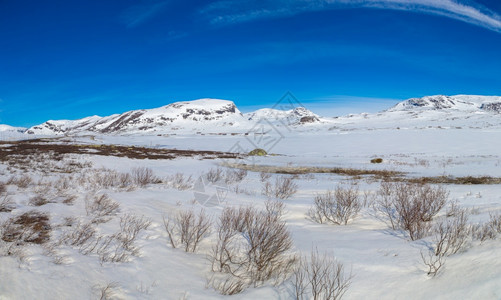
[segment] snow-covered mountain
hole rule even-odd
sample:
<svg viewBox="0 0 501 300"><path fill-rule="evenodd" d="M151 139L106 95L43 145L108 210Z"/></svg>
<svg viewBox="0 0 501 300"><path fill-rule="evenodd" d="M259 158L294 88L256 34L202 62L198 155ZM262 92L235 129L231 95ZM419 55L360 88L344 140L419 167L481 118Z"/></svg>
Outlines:
<svg viewBox="0 0 501 300"><path fill-rule="evenodd" d="M0 132L3 133L13 132L14 133L21 133L25 131L27 129L25 128L19 127L15 127L8 125L0 124Z"/></svg>
<svg viewBox="0 0 501 300"><path fill-rule="evenodd" d="M264 119L274 126L291 126L298 130L324 130L338 128L343 130L364 129L403 128L421 128L430 127L452 128L469 127L476 128L501 127L501 119L499 115L501 111L501 96L486 96L464 95L451 96L437 95L405 100L386 110L375 114L358 114L335 118L323 118L303 107L298 107L287 111L267 108L248 113L242 114L232 101L212 99L205 99L183 102L178 102L154 109L135 110L105 117L93 116L77 120L66 120L48 121L42 124L34 126L25 131L29 134L52 135L66 135L90 133L109 134L136 134L151 133L160 134L176 132L203 133L243 133L254 127L257 122Z"/></svg>
<svg viewBox="0 0 501 300"><path fill-rule="evenodd" d="M321 117L315 114L307 109L303 107L298 107L287 111L267 108L261 109L244 115L250 121L256 122L262 119L266 119L272 122L282 123L286 122L287 125L298 125L312 123L316 123L321 122Z"/></svg>
<svg viewBox="0 0 501 300"><path fill-rule="evenodd" d="M158 133L167 133L177 131L220 133L225 132L244 132L253 127L255 123L264 117L276 126L296 126L320 122L320 117L305 108L301 107L286 111L271 109L263 109L243 115L232 101L213 99L201 99L187 102L178 102L154 109L135 110L106 117L93 116L77 120L51 120L30 128L25 132L29 134L52 135L66 135L86 133L119 134Z"/></svg>
<svg viewBox="0 0 501 300"><path fill-rule="evenodd" d="M154 109L135 110L106 117L93 116L77 120L70 120L48 121L42 124L31 127L26 132L29 134L68 134L85 132L108 133L114 134L147 132L168 130L189 129L195 130L209 127L214 128L219 127L237 127L243 123L248 122L232 101L211 99L201 99L197 100L184 102L178 102Z"/></svg>
<svg viewBox="0 0 501 300"><path fill-rule="evenodd" d="M465 95L448 96L442 95L438 95L434 96L428 96L420 98L412 98L402 102L401 102L386 111L415 111L438 110L451 110L472 112L481 110L490 111L501 112L501 97L497 96L487 96Z"/></svg>
<svg viewBox="0 0 501 300"><path fill-rule="evenodd" d="M336 124L329 129L350 130L401 129L450 129L473 128L477 129L488 128L501 128L501 97L497 96L458 95L453 96L438 95L419 98L413 98L403 101L388 109L375 114L355 114L337 118Z"/></svg>

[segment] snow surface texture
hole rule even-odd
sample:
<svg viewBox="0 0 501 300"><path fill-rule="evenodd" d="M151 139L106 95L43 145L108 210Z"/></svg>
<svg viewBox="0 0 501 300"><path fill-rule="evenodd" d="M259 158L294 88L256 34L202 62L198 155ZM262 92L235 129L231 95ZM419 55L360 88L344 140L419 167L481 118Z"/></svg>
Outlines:
<svg viewBox="0 0 501 300"><path fill-rule="evenodd" d="M245 162L261 165L329 167L388 170L406 172L408 177L433 176L501 176L500 138L501 130L500 116L495 108L500 101L500 97L460 96L436 96L408 100L378 114L363 114L334 118L323 118L302 110L283 112L263 110L243 115L230 101L214 100L192 101L152 110L133 112L103 118L92 117L76 121L54 121L40 125L36 135L78 134L58 141L80 144L116 144L162 148L229 151L239 149L244 152L259 146L276 155L257 157ZM0 212L0 222L34 209L49 213L52 224L54 242L62 233L72 231L65 218L75 218L75 223L92 220L86 211L86 198L96 194L107 194L121 206L108 222L94 225L99 234L110 235L117 231L121 215L128 214L147 217L153 222L138 238L139 254L122 263L100 262L97 254L84 255L75 247L64 244L56 247L56 255L48 255L40 245L26 245L23 259L14 256L0 256L0 299L99 299L103 288L112 282L114 299L212 299L229 298L206 286L206 279L211 270L206 257L214 243L215 233L202 243L197 253L186 253L169 245L162 217L182 209L204 209L216 219L224 206L252 205L263 209L267 196L260 194L264 186L259 173L251 172L239 183L231 183L223 204L207 207L196 204L193 190L180 190L172 184L174 174L181 173L195 180L226 161L219 160L178 159L170 160L144 160L90 155L68 156L61 161L44 162L36 169L21 169L6 163L0 164L0 181L6 181L12 176L30 175L35 183L25 188L12 184L7 185L7 193L16 205L11 212ZM386 222L369 207L363 208L359 215L346 226L318 224L306 216L315 196L339 185L347 186L353 178L331 174L308 174L295 177L299 192L286 200L285 220L294 240L294 252L308 255L313 246L339 260L354 277L344 299L501 299L501 240L471 241L465 250L448 257L445 267L434 277L428 276L420 255L434 245L431 236L411 242L405 231L391 229ZM501 187L497 185L446 185L450 199L471 212L469 224L483 224L489 220L489 214L501 213ZM93 188L77 180L104 168L127 173L134 167L149 167L162 182L128 190L114 187ZM257 288L249 288L231 299L293 299L290 280L276 287L266 284ZM55 194L59 187L65 195L76 195L73 205L62 204L59 200L40 206L29 205L30 199L40 193ZM273 146L253 130L263 117L272 118L267 125L277 129L264 136L273 138ZM376 194L380 182L363 178L356 181L360 193ZM80 164L86 166L71 173L51 173L52 166L66 162L71 166ZM318 118L316 122L298 123L304 116ZM370 164L370 158L383 157L383 164ZM60 178L67 178L71 184L64 188ZM138 129L147 124L153 126L145 130ZM45 183L54 183L45 191ZM267 180L272 183L279 174ZM443 209L437 217L445 217Z"/></svg>

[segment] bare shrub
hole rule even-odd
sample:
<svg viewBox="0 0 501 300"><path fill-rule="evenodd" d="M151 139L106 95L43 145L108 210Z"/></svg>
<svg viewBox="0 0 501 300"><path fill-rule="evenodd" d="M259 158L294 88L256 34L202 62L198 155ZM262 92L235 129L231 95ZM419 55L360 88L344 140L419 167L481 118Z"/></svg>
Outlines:
<svg viewBox="0 0 501 300"><path fill-rule="evenodd" d="M118 236L116 234L108 236L105 236L100 239L95 250L99 257L101 264L108 262L116 263L117 262L125 262L129 261L131 255L135 255L137 253L124 248Z"/></svg>
<svg viewBox="0 0 501 300"><path fill-rule="evenodd" d="M13 176L12 176L8 179L7 184L17 185L20 188L25 189L29 187L33 182L33 179L28 175L25 174L19 177Z"/></svg>
<svg viewBox="0 0 501 300"><path fill-rule="evenodd" d="M206 288L212 288L218 292L223 295L233 295L238 294L244 291L247 287L247 283L243 280L237 277L223 276L215 276L214 274L209 278L207 279Z"/></svg>
<svg viewBox="0 0 501 300"><path fill-rule="evenodd" d="M187 177L182 173L177 173L172 176L167 178L168 185L178 190L187 190L193 187L193 181L192 176Z"/></svg>
<svg viewBox="0 0 501 300"><path fill-rule="evenodd" d="M87 247L88 243L92 241L95 237L97 232L92 223L80 223L73 227L73 230L63 235L62 240L65 243L72 246L80 247L81 252L86 252Z"/></svg>
<svg viewBox="0 0 501 300"><path fill-rule="evenodd" d="M264 172L260 172L260 179L262 183L263 181L263 183L267 181L267 180L271 178L272 175L269 173Z"/></svg>
<svg viewBox="0 0 501 300"><path fill-rule="evenodd" d="M219 217L217 232L217 242L208 257L211 263L213 272L223 273L224 282L241 285L245 282L245 287L250 285L259 286L272 279L272 284L279 284L285 280L291 272L297 257L289 253L292 247L292 239L281 216L283 211L283 204L269 202L266 210L258 210L252 207L225 208Z"/></svg>
<svg viewBox="0 0 501 300"><path fill-rule="evenodd" d="M0 240L0 256L9 256L18 258L19 262L22 263L26 261L27 255L26 251L25 250L25 244L22 242L4 242L1 238ZM0 224L0 236L3 236L5 222L4 224Z"/></svg>
<svg viewBox="0 0 501 300"><path fill-rule="evenodd" d="M76 200L77 196L73 195L65 195L62 200L62 204L63 203L67 205L73 205L75 200Z"/></svg>
<svg viewBox="0 0 501 300"><path fill-rule="evenodd" d="M101 189L115 188L131 190L135 187L135 183L130 173L121 173L114 170L106 169L93 169L87 172L86 172L80 176L79 181L81 185L85 185L87 188L96 190Z"/></svg>
<svg viewBox="0 0 501 300"><path fill-rule="evenodd" d="M263 204L265 204L265 208L267 213L270 218L276 218L276 221L280 221L285 213L286 206L285 203L279 200L268 200Z"/></svg>
<svg viewBox="0 0 501 300"><path fill-rule="evenodd" d="M96 285L92 288L95 290L99 300L108 300L113 299L116 295L117 291L119 288L119 284L116 282L111 282L104 285Z"/></svg>
<svg viewBox="0 0 501 300"><path fill-rule="evenodd" d="M272 197L280 199L287 199L291 197L296 193L298 189L298 185L294 181L294 179L290 177L280 176L281 177L276 177L274 185L266 181L263 186L262 194L268 197Z"/></svg>
<svg viewBox="0 0 501 300"><path fill-rule="evenodd" d="M67 216L69 217L64 217L64 220L62 224L60 225L62 226L71 227L75 225L76 219L76 218L72 216Z"/></svg>
<svg viewBox="0 0 501 300"><path fill-rule="evenodd" d="M488 223L489 225L492 229L494 231L498 234L500 234L501 232L501 214L490 213L490 219Z"/></svg>
<svg viewBox="0 0 501 300"><path fill-rule="evenodd" d="M6 187L4 183L0 181L0 212L11 212L15 207L15 203L12 199L7 193Z"/></svg>
<svg viewBox="0 0 501 300"><path fill-rule="evenodd" d="M110 198L106 193L101 195L97 195L90 199L86 199L85 204L87 215L93 215L96 222L106 222L108 217L117 213L119 208L119 204L115 201Z"/></svg>
<svg viewBox="0 0 501 300"><path fill-rule="evenodd" d="M418 206L420 209L420 218L426 222L431 221L434 216L446 205L449 194L442 186L438 186L434 188L429 185L419 185L414 187L417 189L420 204Z"/></svg>
<svg viewBox="0 0 501 300"><path fill-rule="evenodd" d="M248 173L248 171L243 169L233 170L228 169L225 174L225 178L224 179L226 184L230 185L233 184L241 182L247 175Z"/></svg>
<svg viewBox="0 0 501 300"><path fill-rule="evenodd" d="M0 212L11 212L15 207L15 203L10 197L6 196L0 196Z"/></svg>
<svg viewBox="0 0 501 300"><path fill-rule="evenodd" d="M319 254L317 248L311 252L310 257L302 257L294 271L292 281L295 297L297 299L326 299L333 300L342 298L351 284L352 274L346 275L344 269L344 265L326 254Z"/></svg>
<svg viewBox="0 0 501 300"><path fill-rule="evenodd" d="M382 213L383 215L387 217L390 222L391 226L393 230L397 229L398 223L398 217L394 203L395 203L394 193L395 194L394 184L386 181L382 181L380 187L378 191L375 198L374 207L375 210Z"/></svg>
<svg viewBox="0 0 501 300"><path fill-rule="evenodd" d="M383 213L389 219L393 229L400 228L406 230L409 234L411 240L416 240L421 238L429 232L431 226L429 221L446 205L449 193L442 187L434 187L425 184L403 183L394 183L382 182L375 204L376 211Z"/></svg>
<svg viewBox="0 0 501 300"><path fill-rule="evenodd" d="M139 186L143 187L149 184L159 183L160 181L154 174L152 170L150 168L142 167L136 167L138 168L133 168L131 171L131 175L134 183L138 185Z"/></svg>
<svg viewBox="0 0 501 300"><path fill-rule="evenodd" d="M0 195L2 195L6 194L7 190L6 184L4 182L0 181Z"/></svg>
<svg viewBox="0 0 501 300"><path fill-rule="evenodd" d="M45 197L47 196L40 195L36 195L30 199L28 203L28 204L32 206L41 206L52 202Z"/></svg>
<svg viewBox="0 0 501 300"><path fill-rule="evenodd" d="M446 260L446 256L444 254L440 254L436 255L433 251L428 251L428 253L424 255L422 251L421 253L421 257L423 262L427 268L427 275L434 277L437 275L440 270L445 264Z"/></svg>
<svg viewBox="0 0 501 300"><path fill-rule="evenodd" d="M267 181L263 183L262 194L270 198L273 197L274 193L273 187L271 183L268 181Z"/></svg>
<svg viewBox="0 0 501 300"><path fill-rule="evenodd" d="M53 183L53 185L56 189L59 194L64 194L70 189L71 189L74 184L73 181L74 180L73 177L63 176L59 176L58 180Z"/></svg>
<svg viewBox="0 0 501 300"><path fill-rule="evenodd" d="M313 220L319 223L330 223L338 225L345 225L359 213L363 205L359 196L358 189L352 184L349 188L337 187L334 192L330 191L324 194L317 195L314 200L314 204L308 214Z"/></svg>
<svg viewBox="0 0 501 300"><path fill-rule="evenodd" d="M480 240L482 242L489 239L496 239L501 232L501 214L490 213L490 217L488 222L475 226L472 230L472 234L473 238Z"/></svg>
<svg viewBox="0 0 501 300"><path fill-rule="evenodd" d="M62 240L65 244L77 247L80 253L86 255L94 253L98 255L101 263L108 262L125 262L129 260L131 256L137 256L139 252L139 248L135 244L140 232L147 229L152 222L144 217L139 217L134 215L126 214L120 218L120 227L119 231L111 235L98 235L96 230L92 222L77 225L73 230L63 236Z"/></svg>
<svg viewBox="0 0 501 300"><path fill-rule="evenodd" d="M134 255L137 255L138 248L134 245L140 231L147 230L150 225L151 225L151 221L143 216L139 217L131 214L126 214L120 217L120 230L117 235L117 239L121 242L121 247L129 251Z"/></svg>
<svg viewBox="0 0 501 300"><path fill-rule="evenodd" d="M221 168L218 168L214 169L210 169L205 175L205 177L209 182L214 183L221 181L223 178L223 171Z"/></svg>
<svg viewBox="0 0 501 300"><path fill-rule="evenodd" d="M442 255L448 256L457 253L465 247L470 237L471 227L468 223L468 215L467 210L457 208L453 216L437 223L434 228L435 236L434 235L435 249L435 256Z"/></svg>
<svg viewBox="0 0 501 300"><path fill-rule="evenodd" d="M181 210L174 216L168 217L167 220L164 216L164 223L165 229L168 235L169 241L172 247L177 248L180 244L186 252L195 252L201 240L209 234L212 226L212 219L206 214L204 210L200 210L198 214L196 214L190 210Z"/></svg>
<svg viewBox="0 0 501 300"><path fill-rule="evenodd" d="M455 201L451 201L447 207L446 208L445 216L448 217L453 217L462 212L463 210L460 206L457 200Z"/></svg>
<svg viewBox="0 0 501 300"><path fill-rule="evenodd" d="M252 196L254 196L257 194L256 191L243 187L242 186L237 184L230 190L232 191L236 194L244 194Z"/></svg>
<svg viewBox="0 0 501 300"><path fill-rule="evenodd" d="M38 211L29 211L18 216L12 217L2 224L2 234L1 239L6 242L22 242L38 244L43 244L50 240L50 235L52 229L49 220L49 215Z"/></svg>
<svg viewBox="0 0 501 300"><path fill-rule="evenodd" d="M44 255L45 255L52 258L52 262L55 264L63 264L68 261L67 260L67 256L62 255L59 253L57 247L61 244L58 242L50 242L42 245Z"/></svg>

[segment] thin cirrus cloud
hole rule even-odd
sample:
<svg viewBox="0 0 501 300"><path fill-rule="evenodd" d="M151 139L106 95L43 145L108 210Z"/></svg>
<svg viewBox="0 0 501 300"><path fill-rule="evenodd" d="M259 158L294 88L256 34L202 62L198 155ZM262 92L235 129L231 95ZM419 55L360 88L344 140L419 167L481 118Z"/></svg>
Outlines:
<svg viewBox="0 0 501 300"><path fill-rule="evenodd" d="M120 15L120 19L127 25L127 27L133 28L138 26L162 12L167 5L169 1L157 1L152 3L140 5L136 5L132 6L127 9Z"/></svg>
<svg viewBox="0 0 501 300"><path fill-rule="evenodd" d="M449 0L296 0L292 1L280 0L271 0L263 1L257 8L254 1L250 0L239 1L238 9L235 5L233 1L221 0L213 3L205 7L201 12L204 15L214 24L227 24L245 22L263 18L272 18L290 16L310 11L330 10L342 8L354 8L361 7L385 9L413 11L444 16L486 28L497 32L501 32L501 15L472 1L464 2Z"/></svg>

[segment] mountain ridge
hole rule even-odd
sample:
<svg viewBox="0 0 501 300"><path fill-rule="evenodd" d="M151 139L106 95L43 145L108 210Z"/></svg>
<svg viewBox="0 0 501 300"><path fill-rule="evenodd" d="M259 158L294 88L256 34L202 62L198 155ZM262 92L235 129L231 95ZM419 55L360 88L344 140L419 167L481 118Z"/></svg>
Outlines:
<svg viewBox="0 0 501 300"><path fill-rule="evenodd" d="M25 134L50 135L68 135L88 133L111 134L167 133L176 131L201 132L227 132L244 131L253 127L256 122L266 118L270 126L290 126L310 128L318 125L335 123L345 119L353 120L353 114L345 117L325 118L318 115L301 106L286 111L268 108L261 109L247 113L242 113L237 107L233 101L205 98L203 99L172 103L158 108L134 110L103 117L97 116L91 116L76 120L50 120L23 130ZM448 114L449 118L468 118L470 114L480 113L498 115L501 111L501 96L460 95L451 96L441 95L435 95L404 100L391 107L376 114L359 114L365 119L387 119L386 122L391 121L388 117L395 113L412 113L413 118L423 114L434 114L444 112ZM12 131L21 132L22 128L12 127L4 124L0 131Z"/></svg>

